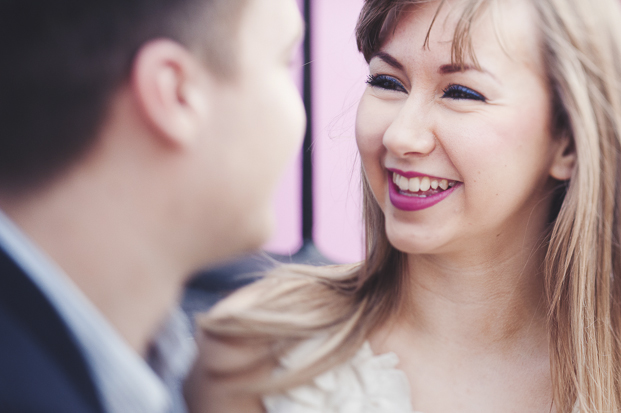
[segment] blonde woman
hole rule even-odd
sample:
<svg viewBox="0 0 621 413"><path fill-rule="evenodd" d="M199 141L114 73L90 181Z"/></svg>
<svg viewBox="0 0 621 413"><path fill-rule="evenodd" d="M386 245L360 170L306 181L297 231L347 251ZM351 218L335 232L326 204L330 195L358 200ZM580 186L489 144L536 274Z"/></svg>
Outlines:
<svg viewBox="0 0 621 413"><path fill-rule="evenodd" d="M201 345L204 352L186 392L196 412L388 412L616 412L621 410L621 242L620 230L621 132L621 12L618 0L366 0L357 27L358 46L369 63L370 78L358 110L356 133L363 166L367 256L359 266L323 268L284 267L219 304L211 313L199 319Z"/></svg>

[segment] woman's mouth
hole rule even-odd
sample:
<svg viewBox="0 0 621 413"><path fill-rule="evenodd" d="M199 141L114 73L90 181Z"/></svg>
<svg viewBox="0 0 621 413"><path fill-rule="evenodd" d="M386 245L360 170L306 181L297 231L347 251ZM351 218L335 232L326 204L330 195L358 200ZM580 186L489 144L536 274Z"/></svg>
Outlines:
<svg viewBox="0 0 621 413"><path fill-rule="evenodd" d="M392 176L393 183L399 188L399 193L408 196L425 198L445 191L455 186L458 181L444 179L440 179L426 176L407 178L394 172L393 171Z"/></svg>
<svg viewBox="0 0 621 413"><path fill-rule="evenodd" d="M463 184L459 181L446 179L417 174L409 178L395 171L388 171L388 179L393 181L389 186L389 194L391 203L398 209L406 211L416 211L432 207L446 198L457 188Z"/></svg>

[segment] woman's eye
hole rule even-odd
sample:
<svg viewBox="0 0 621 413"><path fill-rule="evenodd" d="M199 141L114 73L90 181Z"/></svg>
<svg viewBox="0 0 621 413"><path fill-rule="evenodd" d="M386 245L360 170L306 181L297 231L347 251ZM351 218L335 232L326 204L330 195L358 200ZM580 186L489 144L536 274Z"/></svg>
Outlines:
<svg viewBox="0 0 621 413"><path fill-rule="evenodd" d="M385 75L370 75L367 80L366 83L374 87L377 87L383 89L396 91L400 92L407 93L405 88L400 81L393 77Z"/></svg>
<svg viewBox="0 0 621 413"><path fill-rule="evenodd" d="M465 99L470 100L475 100L485 102L486 98L479 93L471 89L464 86L452 84L445 89L442 98L447 98L459 100Z"/></svg>

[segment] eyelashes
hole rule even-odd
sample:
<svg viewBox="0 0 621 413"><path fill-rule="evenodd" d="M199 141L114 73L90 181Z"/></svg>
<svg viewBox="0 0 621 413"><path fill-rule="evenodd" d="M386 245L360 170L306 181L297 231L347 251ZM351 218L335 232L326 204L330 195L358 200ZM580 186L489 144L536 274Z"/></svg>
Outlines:
<svg viewBox="0 0 621 413"><path fill-rule="evenodd" d="M401 82L400 82L395 78L390 76L384 75L369 75L366 83L374 87L378 87L382 89L397 91L407 93L407 91Z"/></svg>
<svg viewBox="0 0 621 413"><path fill-rule="evenodd" d="M471 89L461 85L454 84L450 84L447 88L443 90L444 93L443 98L449 98L459 100L465 99L466 100L475 100L485 102L486 98L479 93Z"/></svg>
<svg viewBox="0 0 621 413"><path fill-rule="evenodd" d="M443 91L442 99L443 98L458 100L471 100L485 102L488 100L483 95L465 86L456 84L449 84ZM386 75L369 75L366 83L371 86L386 90L394 91L408 94L406 89L400 81L393 77Z"/></svg>

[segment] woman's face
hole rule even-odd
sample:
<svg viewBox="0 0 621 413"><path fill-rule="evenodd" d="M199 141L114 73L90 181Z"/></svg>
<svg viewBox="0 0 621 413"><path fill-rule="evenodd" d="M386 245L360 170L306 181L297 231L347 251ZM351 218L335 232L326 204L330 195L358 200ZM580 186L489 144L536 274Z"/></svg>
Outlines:
<svg viewBox="0 0 621 413"><path fill-rule="evenodd" d="M473 24L472 42L480 70L468 59L464 70L451 64L451 50L455 24L462 11L450 1L441 10L431 30L428 47L423 46L438 4L431 2L406 9L392 33L371 60L369 84L359 105L356 127L357 140L364 168L374 195L385 215L388 238L397 249L409 253L434 253L475 252L477 248L505 248L510 243L523 242L527 235L541 236L550 208L549 192L553 182L550 174L563 141L552 137L549 124L551 96L548 89L533 12L526 2L513 2L500 10L494 21L488 12Z"/></svg>

